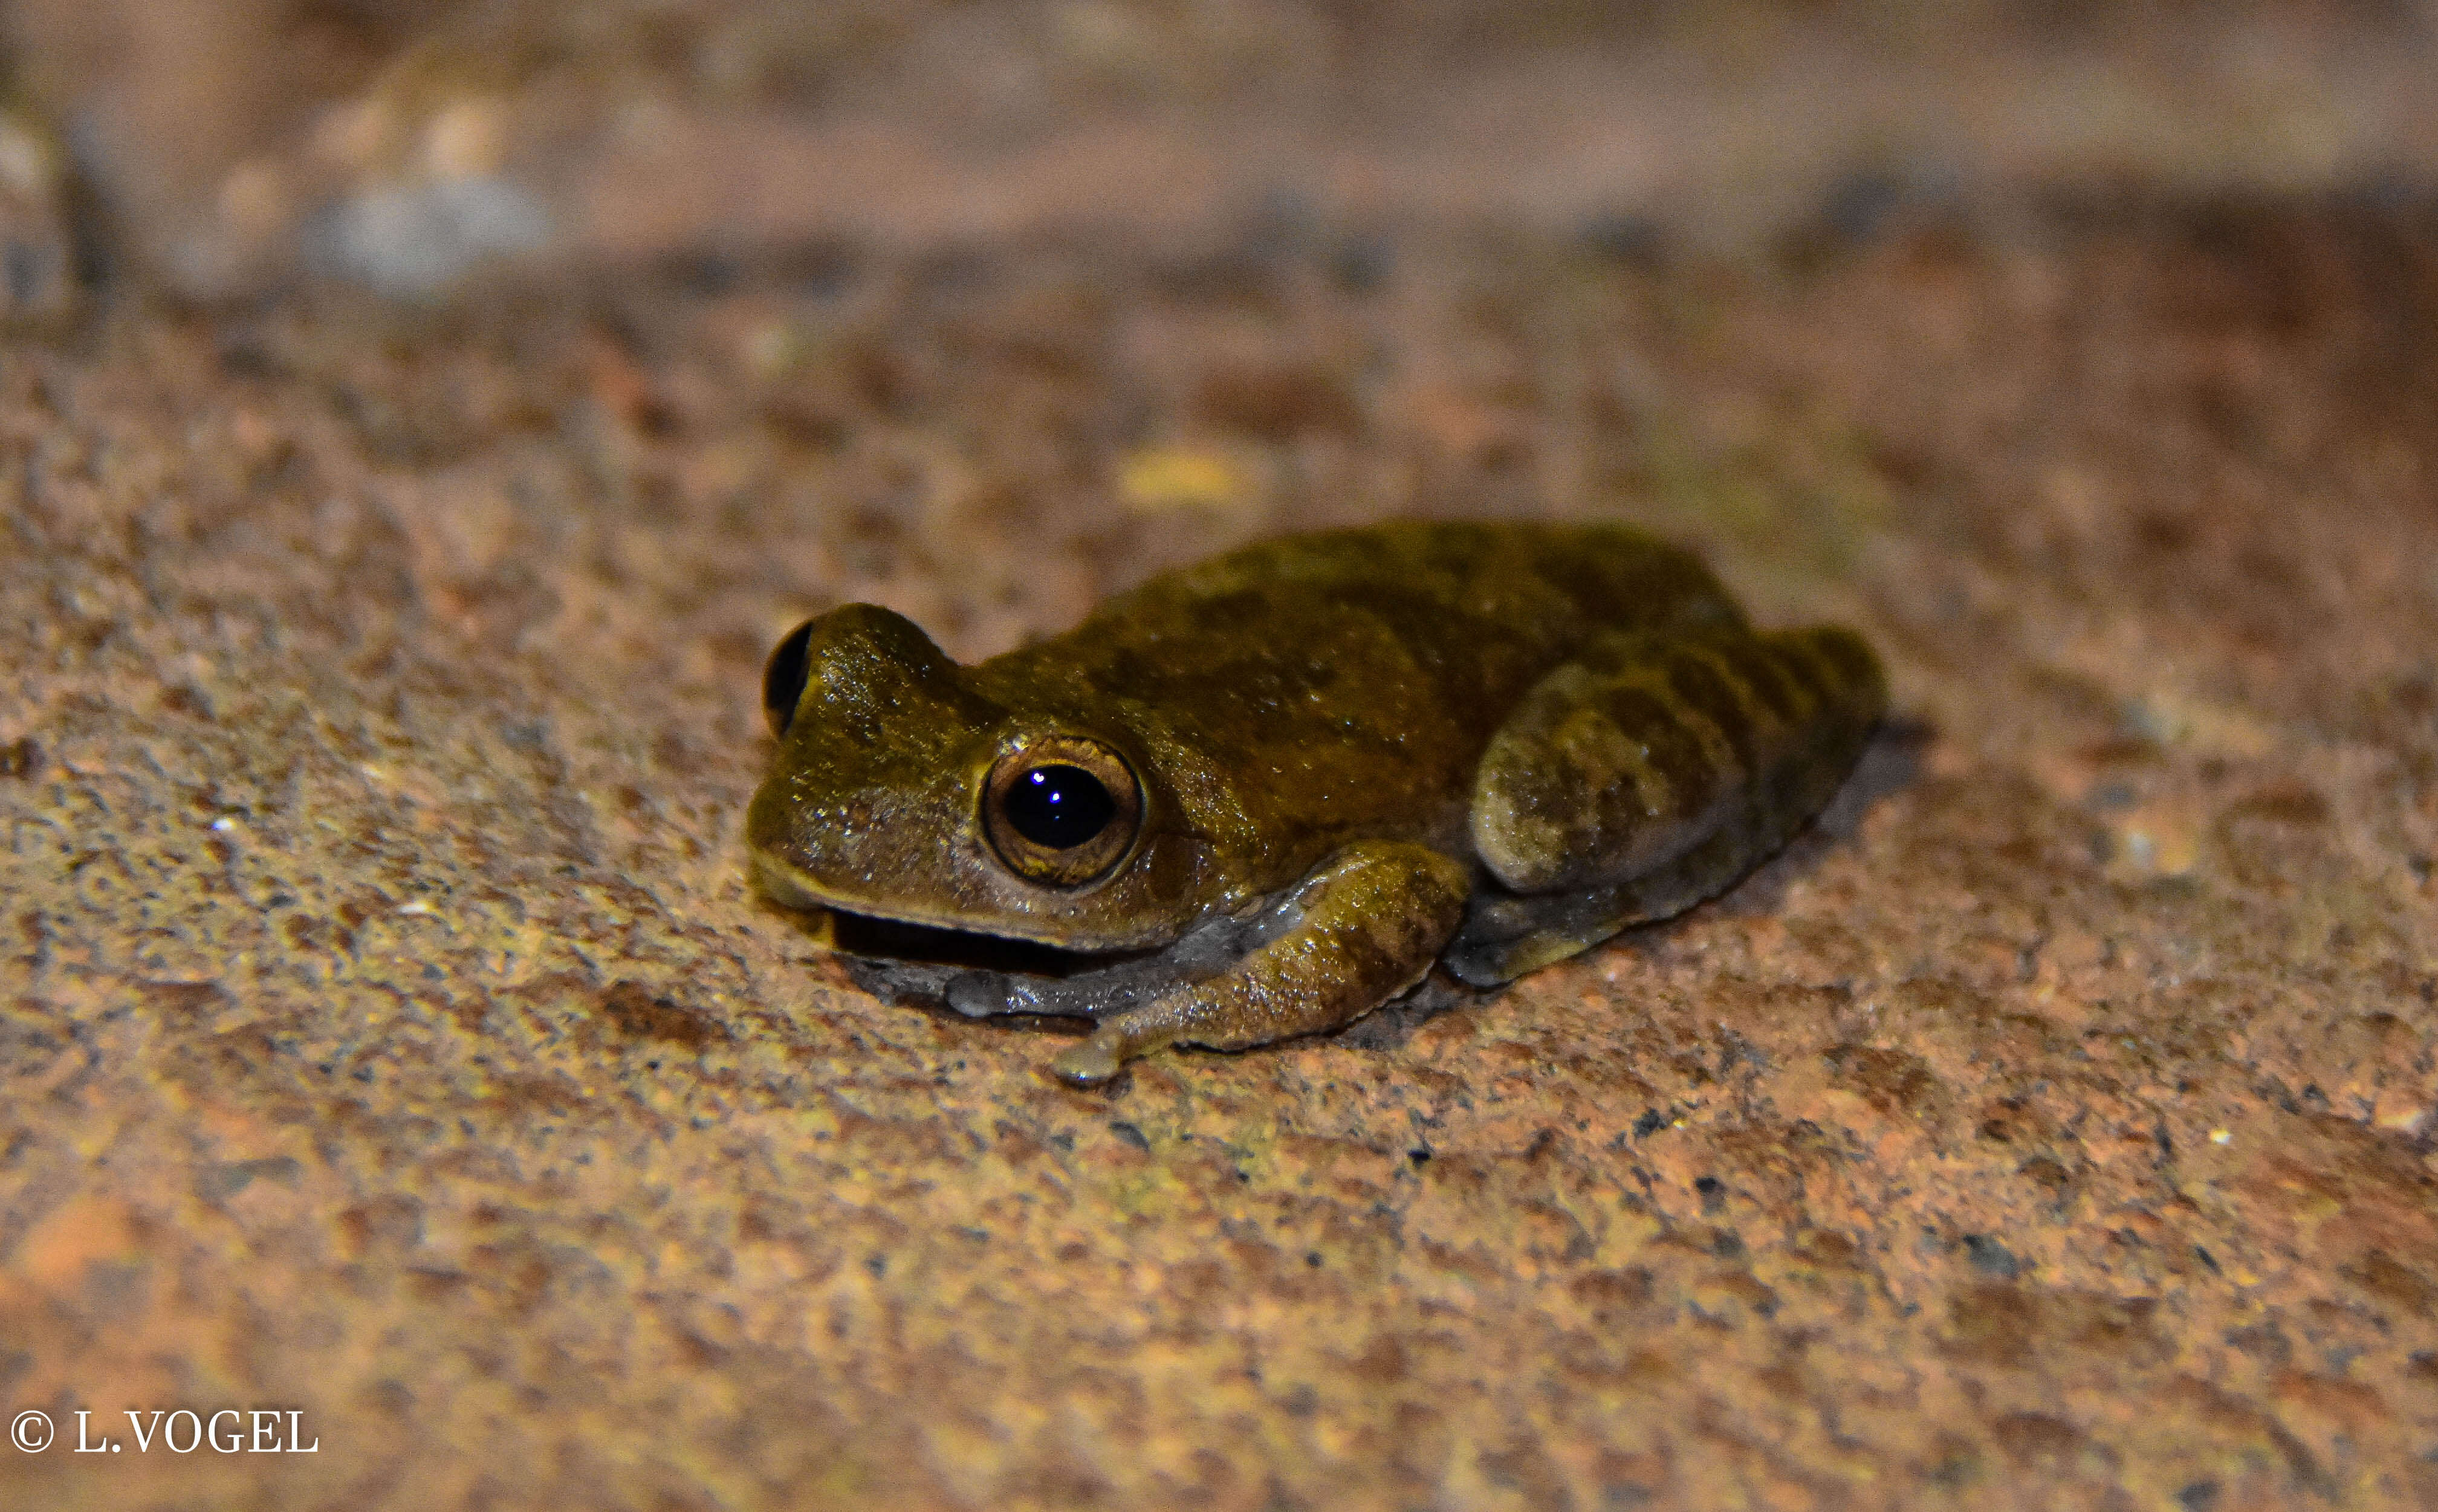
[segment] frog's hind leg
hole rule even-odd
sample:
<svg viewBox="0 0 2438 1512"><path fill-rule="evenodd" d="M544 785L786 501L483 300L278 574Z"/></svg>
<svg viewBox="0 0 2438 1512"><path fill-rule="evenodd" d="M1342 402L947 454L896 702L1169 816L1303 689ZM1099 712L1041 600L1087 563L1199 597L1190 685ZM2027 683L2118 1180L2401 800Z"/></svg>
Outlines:
<svg viewBox="0 0 2438 1512"><path fill-rule="evenodd" d="M1519 895L1494 890L1476 892L1458 934L1442 959L1455 977L1474 987L1494 986L1580 953L1634 924L1663 921L1727 889L1800 827L1798 818L1774 839L1745 824L1723 826L1690 853L1647 874L1625 882L1563 892Z"/></svg>
<svg viewBox="0 0 2438 1512"><path fill-rule="evenodd" d="M1885 703L1884 678L1867 645L1850 632L1827 627L1763 634L1734 630L1674 637L1619 634L1601 638L1538 685L1492 741L1477 775L1471 820L1476 853L1501 886L1477 892L1445 962L1461 980L1493 985L1577 953L1630 924L1667 918L1723 890L1783 845L1831 799L1857 763Z"/></svg>

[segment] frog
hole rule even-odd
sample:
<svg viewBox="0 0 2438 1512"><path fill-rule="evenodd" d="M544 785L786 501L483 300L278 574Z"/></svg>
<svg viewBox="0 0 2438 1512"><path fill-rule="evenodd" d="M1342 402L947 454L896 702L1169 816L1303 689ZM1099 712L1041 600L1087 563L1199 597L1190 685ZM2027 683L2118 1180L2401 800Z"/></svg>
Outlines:
<svg viewBox="0 0 2438 1512"><path fill-rule="evenodd" d="M751 876L762 896L784 907L1048 950L1052 972L978 965L946 973L939 993L957 1013L1088 1019L1050 1070L1077 1088L1108 1084L1137 1059L1175 1045L1236 1051L1339 1029L1415 989L1438 966L1467 988L1491 989L1717 896L1786 846L1846 782L1887 708L1886 676L1865 639L1844 626L1758 629L1693 553L1622 523L1409 520L1281 536L1149 578L1064 632L963 665L908 618L874 604L845 604L797 625L769 655L762 692L775 747L744 819Z"/></svg>

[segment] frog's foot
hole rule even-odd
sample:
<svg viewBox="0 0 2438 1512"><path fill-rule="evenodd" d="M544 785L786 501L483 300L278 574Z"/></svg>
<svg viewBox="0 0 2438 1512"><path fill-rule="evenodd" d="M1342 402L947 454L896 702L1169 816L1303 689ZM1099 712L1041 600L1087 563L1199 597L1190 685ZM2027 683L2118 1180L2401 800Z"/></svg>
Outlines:
<svg viewBox="0 0 2438 1512"><path fill-rule="evenodd" d="M1746 809L1688 853L1647 875L1611 886L1525 896L1478 895L1446 953L1443 963L1458 980L1476 988L1499 985L1590 948L1629 926L1668 919L1726 889L1749 870L1755 857L1774 851L1786 835L1769 815Z"/></svg>
<svg viewBox="0 0 2438 1512"><path fill-rule="evenodd" d="M1348 1024L1415 984L1426 972L1461 921L1469 878L1461 862L1420 845L1367 840L1347 846L1249 927L1249 947L1223 970L1105 1015L1091 1037L1062 1053L1051 1067L1059 1078L1078 1086L1101 1085L1116 1077L1126 1062L1174 1043L1238 1050Z"/></svg>

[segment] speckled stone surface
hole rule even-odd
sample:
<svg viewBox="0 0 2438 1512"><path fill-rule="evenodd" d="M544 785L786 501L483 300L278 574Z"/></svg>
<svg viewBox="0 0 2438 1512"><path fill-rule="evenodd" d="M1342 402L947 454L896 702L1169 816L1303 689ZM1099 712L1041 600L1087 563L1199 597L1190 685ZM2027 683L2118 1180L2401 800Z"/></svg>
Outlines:
<svg viewBox="0 0 2438 1512"><path fill-rule="evenodd" d="M421 318L308 300L209 318L131 306L0 349L0 1405L48 1412L62 1437L41 1454L0 1446L0 1503L27 1507L2149 1507L2410 1506L2438 1503L2438 231L2409 208L2095 202L2031 211L2004 233L1920 220L1736 273L1461 238L1226 246L1200 259L1042 248L592 283ZM1238 1056L1172 1053L1087 1096L1040 1074L1056 1036L878 1003L740 875L736 823L768 750L755 696L761 654L801 614L847 597L891 604L971 658L1071 621L1099 592L1263 532L1404 511L1633 518L1699 545L1762 620L1846 619L1883 647L1902 714L1828 821L1721 903L1483 997L1442 991L1336 1037ZM313 1456L136 1450L125 1411L293 1409ZM77 1410L120 1450L76 1454Z"/></svg>

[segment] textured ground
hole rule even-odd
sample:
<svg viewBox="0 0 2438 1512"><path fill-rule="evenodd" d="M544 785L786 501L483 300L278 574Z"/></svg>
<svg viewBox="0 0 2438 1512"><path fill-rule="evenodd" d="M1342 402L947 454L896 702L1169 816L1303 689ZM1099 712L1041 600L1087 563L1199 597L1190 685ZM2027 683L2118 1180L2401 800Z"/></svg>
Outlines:
<svg viewBox="0 0 2438 1512"><path fill-rule="evenodd" d="M65 1436L40 1455L0 1447L0 1500L16 1506L2182 1507L2402 1506L2438 1503L2438 222L2414 206L2096 200L2023 210L1999 231L1898 213L1864 245L1824 232L1739 271L1457 236L1342 241L1265 222L1197 257L1034 246L895 261L839 254L494 296L425 319L307 298L210 317L132 304L0 353L0 1406L48 1410ZM768 750L755 703L762 653L800 615L846 597L890 603L970 658L1055 626L1151 569L1277 529L1404 511L1633 518L1699 544L1764 620L1846 619L1884 648L1903 716L1829 823L1720 904L1513 986L1261 1053L1164 1055L1097 1096L1043 1078L1052 1037L876 1003L740 877L736 820ZM292 1407L322 1446L312 1458L71 1452L76 1409L125 1442L124 1409Z"/></svg>

